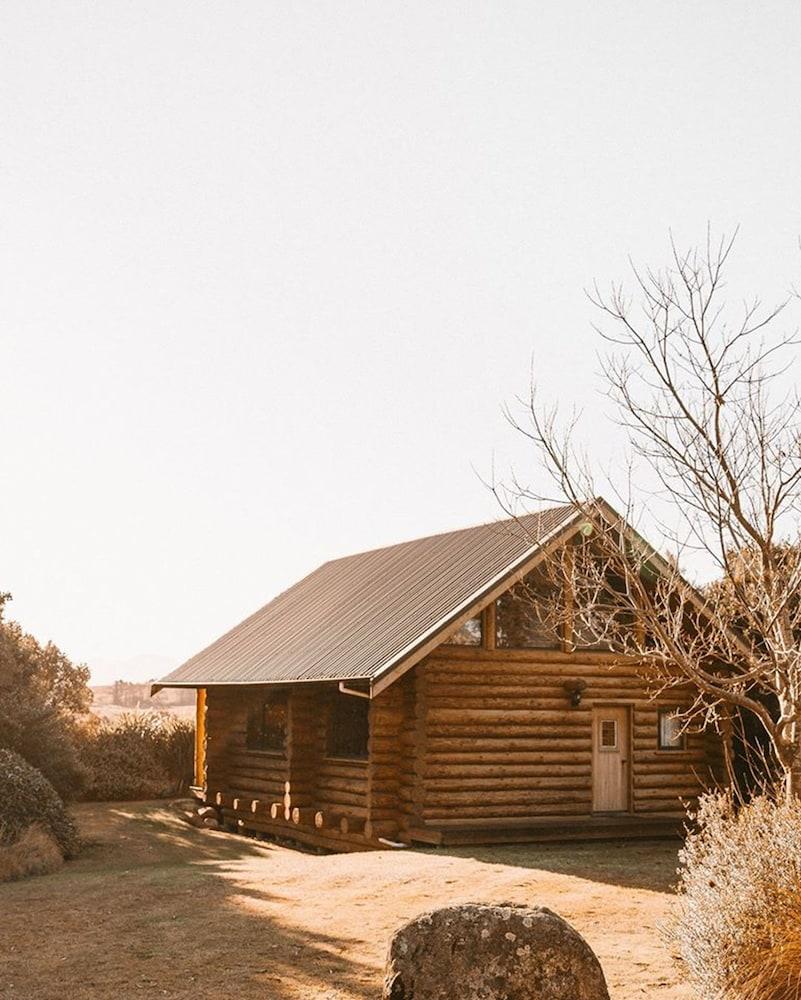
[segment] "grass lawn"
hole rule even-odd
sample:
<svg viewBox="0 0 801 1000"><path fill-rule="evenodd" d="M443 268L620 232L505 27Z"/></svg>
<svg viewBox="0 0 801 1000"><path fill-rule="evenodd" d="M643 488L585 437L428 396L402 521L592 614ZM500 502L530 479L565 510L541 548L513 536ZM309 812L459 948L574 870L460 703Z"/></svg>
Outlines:
<svg viewBox="0 0 801 1000"><path fill-rule="evenodd" d="M379 998L387 942L394 928L410 917L434 906L461 901L511 901L548 906L573 923L599 955L614 999L688 1000L690 995L658 929L671 909L677 844L654 842L415 850L319 856L187 826L166 803L80 805L76 811L88 848L56 874L0 886L0 996L5 1000L123 1000L131 997L355 1000Z"/></svg>

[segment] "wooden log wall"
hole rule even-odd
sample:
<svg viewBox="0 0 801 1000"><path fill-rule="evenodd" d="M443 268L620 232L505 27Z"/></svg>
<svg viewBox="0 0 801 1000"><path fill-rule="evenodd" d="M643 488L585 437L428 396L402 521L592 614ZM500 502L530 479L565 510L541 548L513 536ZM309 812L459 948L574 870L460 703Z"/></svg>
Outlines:
<svg viewBox="0 0 801 1000"><path fill-rule="evenodd" d="M326 753L328 710L331 701L339 695L334 685L315 689L316 711L314 735L318 749L316 768L315 802L317 811L322 813L322 822L325 828L339 827L343 819L351 820L350 826L355 829L362 825L367 817L367 760L328 757Z"/></svg>
<svg viewBox="0 0 801 1000"><path fill-rule="evenodd" d="M367 819L367 761L323 758L319 766L316 801L319 810L332 817L351 817L363 820Z"/></svg>
<svg viewBox="0 0 801 1000"><path fill-rule="evenodd" d="M404 765L401 749L401 740L405 729L409 705L406 695L407 687L402 678L370 702L370 719L368 749L367 792L367 806L368 812L364 835L371 839L383 838L392 839L398 836L402 820L401 791L404 784Z"/></svg>
<svg viewBox="0 0 801 1000"><path fill-rule="evenodd" d="M682 798L692 799L710 779L706 736L689 734L686 750L658 750L658 709L678 704L675 692L654 703L633 664L613 664L612 657L601 654L498 650L442 646L414 669L415 696L412 808L407 824L413 826L456 824L468 826L514 824L551 817L588 817L592 812L592 705L606 703L627 704L632 709L632 761L631 802L634 813L652 816L680 814ZM572 708L564 684L579 679L587 682L580 706Z"/></svg>
<svg viewBox="0 0 801 1000"><path fill-rule="evenodd" d="M288 759L285 755L264 751L249 750L246 745L247 718L250 707L263 696L263 687L208 687L206 698L206 792L212 798L218 791L232 796L247 797L263 802L268 811L270 803L283 800L289 775Z"/></svg>
<svg viewBox="0 0 801 1000"><path fill-rule="evenodd" d="M274 834L334 849L343 849L349 840L362 842L367 819L368 761L326 757L327 713L330 700L338 694L332 685L297 685L289 690L286 754L247 749L246 740L248 711L265 696L265 687L223 687L209 689L206 705L206 798L221 805L227 821L241 829Z"/></svg>

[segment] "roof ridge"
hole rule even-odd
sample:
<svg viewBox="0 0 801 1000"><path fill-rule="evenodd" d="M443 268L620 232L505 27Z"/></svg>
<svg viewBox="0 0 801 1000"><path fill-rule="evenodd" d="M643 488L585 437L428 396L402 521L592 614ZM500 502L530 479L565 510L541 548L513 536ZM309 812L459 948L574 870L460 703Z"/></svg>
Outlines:
<svg viewBox="0 0 801 1000"><path fill-rule="evenodd" d="M456 535L484 528L498 527L518 522L525 518L548 515L560 510L572 508L576 505L568 501L535 511L528 511L519 515L478 523L460 528L450 529L408 539L401 541L349 553L335 557L319 564L317 568L375 553L386 551L417 543L447 536Z"/></svg>

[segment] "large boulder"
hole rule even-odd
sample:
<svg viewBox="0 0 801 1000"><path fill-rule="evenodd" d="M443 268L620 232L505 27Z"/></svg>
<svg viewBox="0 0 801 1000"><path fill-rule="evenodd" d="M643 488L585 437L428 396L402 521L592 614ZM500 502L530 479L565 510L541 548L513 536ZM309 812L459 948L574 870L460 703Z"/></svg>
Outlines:
<svg viewBox="0 0 801 1000"><path fill-rule="evenodd" d="M436 910L417 917L399 929L391 940L383 994L384 1000L610 1000L605 979L597 957L579 933L548 908L510 905L465 904Z"/></svg>

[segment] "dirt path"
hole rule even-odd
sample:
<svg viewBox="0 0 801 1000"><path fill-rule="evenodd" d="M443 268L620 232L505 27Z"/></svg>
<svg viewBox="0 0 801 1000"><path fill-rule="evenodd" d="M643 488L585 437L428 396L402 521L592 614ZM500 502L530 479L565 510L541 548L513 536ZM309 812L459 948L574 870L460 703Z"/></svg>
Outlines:
<svg viewBox="0 0 801 1000"><path fill-rule="evenodd" d="M432 906L465 900L510 901L547 905L572 922L599 954L614 1000L691 1000L657 928L669 913L676 858L676 844L657 843L477 848L318 856L188 827L163 803L84 805L77 810L81 827L91 846L58 874L0 886L0 998L11 1000L127 1000L131 997L205 998L236 997L240 1000L378 1000L388 937L402 921Z"/></svg>

